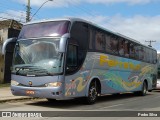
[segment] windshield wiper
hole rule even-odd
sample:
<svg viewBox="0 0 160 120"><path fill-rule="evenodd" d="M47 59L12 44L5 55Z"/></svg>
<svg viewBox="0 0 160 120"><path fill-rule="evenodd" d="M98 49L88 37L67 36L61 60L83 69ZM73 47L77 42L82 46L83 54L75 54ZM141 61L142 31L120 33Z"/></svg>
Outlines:
<svg viewBox="0 0 160 120"><path fill-rule="evenodd" d="M20 74L28 76L38 76L47 75L51 76L59 74L60 73L54 73L50 72L46 69L43 68L39 66L23 66L21 67L16 67L15 70L18 69L15 73L16 75L20 75ZM24 72L20 73L21 69L23 71Z"/></svg>
<svg viewBox="0 0 160 120"><path fill-rule="evenodd" d="M18 69L16 72L16 75L19 75L19 71L21 70L25 70L26 69L25 73L21 73L27 75L27 76L31 76L35 75L33 76L43 75L47 75L52 76L56 74L52 73L51 73L47 71L47 69L42 68L38 66L25 66L21 67L16 67L15 69L19 68Z"/></svg>
<svg viewBox="0 0 160 120"><path fill-rule="evenodd" d="M33 67L34 66L23 66L22 67L18 67L14 68L19 70L16 71L16 75L18 75L20 70L21 70Z"/></svg>

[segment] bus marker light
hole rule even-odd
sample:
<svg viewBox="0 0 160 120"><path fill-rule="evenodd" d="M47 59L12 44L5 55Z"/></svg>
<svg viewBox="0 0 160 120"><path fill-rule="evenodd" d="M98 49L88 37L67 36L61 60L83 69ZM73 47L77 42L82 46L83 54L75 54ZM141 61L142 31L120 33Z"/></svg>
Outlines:
<svg viewBox="0 0 160 120"><path fill-rule="evenodd" d="M36 93L34 91L30 90L26 90L26 94L29 94L34 95Z"/></svg>

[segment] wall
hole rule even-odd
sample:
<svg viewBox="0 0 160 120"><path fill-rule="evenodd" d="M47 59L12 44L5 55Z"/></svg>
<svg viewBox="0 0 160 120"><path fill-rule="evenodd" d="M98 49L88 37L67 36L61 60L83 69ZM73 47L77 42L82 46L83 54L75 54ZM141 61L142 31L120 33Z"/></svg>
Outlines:
<svg viewBox="0 0 160 120"><path fill-rule="evenodd" d="M2 47L3 43L8 37L8 29L6 28L2 29L0 31L0 83L3 83L4 79L4 69L5 71L4 66L4 55L2 55Z"/></svg>
<svg viewBox="0 0 160 120"><path fill-rule="evenodd" d="M3 83L4 77L4 56L3 58L2 54L0 54L0 83Z"/></svg>
<svg viewBox="0 0 160 120"><path fill-rule="evenodd" d="M8 28L5 28L0 30L0 36L2 44L7 38L8 40Z"/></svg>

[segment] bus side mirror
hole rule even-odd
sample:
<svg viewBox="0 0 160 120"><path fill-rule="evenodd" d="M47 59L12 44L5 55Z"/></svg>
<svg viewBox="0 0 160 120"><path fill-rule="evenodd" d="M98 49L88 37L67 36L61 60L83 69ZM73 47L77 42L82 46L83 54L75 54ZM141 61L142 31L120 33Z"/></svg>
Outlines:
<svg viewBox="0 0 160 120"><path fill-rule="evenodd" d="M6 51L6 49L7 45L11 42L16 42L17 40L17 38L10 38L4 41L6 42L3 43L2 50L2 55L5 55Z"/></svg>
<svg viewBox="0 0 160 120"><path fill-rule="evenodd" d="M66 48L67 44L66 46L68 38L70 38L70 34L68 33L67 33L63 35L60 40L59 52L63 53L66 52Z"/></svg>

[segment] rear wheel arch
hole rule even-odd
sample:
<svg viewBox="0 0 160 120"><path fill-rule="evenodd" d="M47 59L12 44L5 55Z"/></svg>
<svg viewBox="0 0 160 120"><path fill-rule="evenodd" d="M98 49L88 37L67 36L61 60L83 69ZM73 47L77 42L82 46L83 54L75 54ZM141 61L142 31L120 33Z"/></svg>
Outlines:
<svg viewBox="0 0 160 120"><path fill-rule="evenodd" d="M143 82L141 89L142 90L138 93L142 96L145 96L147 94L148 88L148 81L145 79Z"/></svg>
<svg viewBox="0 0 160 120"><path fill-rule="evenodd" d="M148 88L148 81L146 79L142 82L141 89L138 91L134 92L136 96L137 95L144 96L147 94Z"/></svg>

